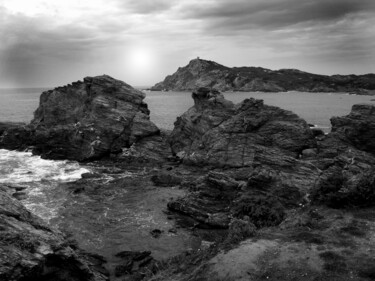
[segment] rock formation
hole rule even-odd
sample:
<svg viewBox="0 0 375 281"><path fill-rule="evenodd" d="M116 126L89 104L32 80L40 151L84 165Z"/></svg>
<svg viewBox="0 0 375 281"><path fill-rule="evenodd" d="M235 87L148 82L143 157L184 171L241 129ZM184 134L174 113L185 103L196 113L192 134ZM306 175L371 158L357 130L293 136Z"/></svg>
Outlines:
<svg viewBox="0 0 375 281"><path fill-rule="evenodd" d="M359 94L371 94L375 88L375 74L358 75L338 75L328 76L309 73L294 69L281 69L275 71L259 67L236 67L230 68L219 64L215 62L196 58L198 59L191 60L187 66L181 67L173 74L168 76L161 82L152 87L151 90L160 90L191 91L198 87L210 87L222 91L251 91L274 92L292 91L313 92L347 92Z"/></svg>
<svg viewBox="0 0 375 281"><path fill-rule="evenodd" d="M237 207L243 205L265 209L269 208L266 202L274 202L275 207L280 204L281 208L288 208L306 204L311 200L323 201L338 207L346 205L371 205L370 198L374 198L373 178L369 177L375 164L373 144L375 107L371 105L355 105L348 116L332 118L333 132L326 136L313 134L306 122L294 114L276 107L264 105L261 100L249 99L236 105L224 99L218 91L205 88L201 88L193 93L194 106L177 119L174 129L170 136L171 151L186 164L211 167L226 174L209 172L206 177L196 181L189 195L169 203L169 208L194 217L198 222L215 227L224 228L228 226L231 217L237 213L245 213ZM331 202L332 197L341 198L340 201ZM268 212L272 217L275 213L271 207ZM257 225L264 222L252 222Z"/></svg>
<svg viewBox="0 0 375 281"><path fill-rule="evenodd" d="M146 95L121 81L105 76L87 77L82 80L63 87L59 87L42 93L39 106L34 114L34 118L26 129L27 132L20 131L19 135L29 134L28 142L21 141L21 143L34 146L33 152L46 158L55 159L72 159L81 161L98 158L109 154L122 152L122 148L129 147L140 139L158 134L159 130L149 119L149 110L143 100ZM1 145L6 148L17 148L13 140L14 134L3 134Z"/></svg>
<svg viewBox="0 0 375 281"><path fill-rule="evenodd" d="M178 155L187 163L219 166L238 167L251 166L258 161L266 161L267 155L274 153L297 158L303 149L310 147L314 142L314 137L306 122L293 113L276 107L264 105L262 100L248 99L236 105L224 99L220 93L205 88L201 88L193 93L194 106L176 120L174 129L170 137L170 141L173 153Z"/></svg>
<svg viewBox="0 0 375 281"><path fill-rule="evenodd" d="M33 215L18 201L10 196L6 186L0 186L0 280L30 280L79 281L83 280L90 281L102 281L107 280L106 271L101 265L103 262L100 257L91 256L73 249L63 235L59 232L50 228L38 218Z"/></svg>
<svg viewBox="0 0 375 281"><path fill-rule="evenodd" d="M210 166L214 169L225 169L233 172L231 177L209 173L206 179L196 183L195 192L184 198L169 204L170 208L187 214L191 214L201 222L214 226L224 227L228 225L231 215L230 207L234 199L239 198L244 194L249 194L255 190L266 195L276 195L287 206L301 204L308 191L318 178L321 171L311 163L298 159L304 150L316 146L316 140L307 123L292 112L275 107L264 105L262 100L248 99L236 105L224 99L219 92L205 88L200 88L193 93L194 106L176 120L175 127L170 136L170 142L173 153L180 157L184 164L203 166ZM222 180L213 181L216 176Z"/></svg>
<svg viewBox="0 0 375 281"><path fill-rule="evenodd" d="M374 105L368 104L357 104L353 106L351 111L349 115L341 117L335 117L331 118L332 128L332 133L341 140L350 144L360 150L366 151L370 153L375 154L375 109Z"/></svg>

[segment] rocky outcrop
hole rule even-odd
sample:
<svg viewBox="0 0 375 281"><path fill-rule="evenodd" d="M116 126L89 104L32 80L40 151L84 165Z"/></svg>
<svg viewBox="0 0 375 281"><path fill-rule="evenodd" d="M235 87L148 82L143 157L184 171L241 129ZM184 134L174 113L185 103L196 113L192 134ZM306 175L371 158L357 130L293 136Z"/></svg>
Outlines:
<svg viewBox="0 0 375 281"><path fill-rule="evenodd" d="M33 215L19 202L7 194L7 187L2 186L0 189L0 280L29 280L80 281L84 280L91 281L101 281L108 280L106 271L102 266L104 261L98 256L85 254L77 249L73 251L74 245L70 246L70 244L61 233L50 228L38 218Z"/></svg>
<svg viewBox="0 0 375 281"><path fill-rule="evenodd" d="M226 100L219 92L201 88L193 93L194 106L181 116L177 118L174 129L170 137L172 152L183 159L184 163L190 163L196 165L210 165L218 167L251 167L257 164L282 165L292 161L299 156L302 150L314 145L315 139L307 123L292 112L272 106L263 105L263 100L247 99L236 105Z"/></svg>
<svg viewBox="0 0 375 281"><path fill-rule="evenodd" d="M222 91L251 91L274 92L292 91L315 92L346 92L358 94L371 94L375 88L375 74L358 75L338 75L328 76L309 73L294 69L283 69L275 71L259 67L238 67L230 68L219 64L215 62L196 58L198 59L191 60L187 66L181 67L173 74L168 76L161 82L152 87L151 90L160 90L191 91L198 87L210 87Z"/></svg>
<svg viewBox="0 0 375 281"><path fill-rule="evenodd" d="M225 174L216 172L209 172L206 176L198 179L195 183L191 193L187 196L168 203L168 209L179 212L192 217L200 224L216 228L227 228L230 222L230 206L232 202L238 195L240 183Z"/></svg>
<svg viewBox="0 0 375 281"><path fill-rule="evenodd" d="M186 164L210 167L221 171L221 173L210 172L203 178L197 181L190 187L192 191L189 195L169 203L169 208L195 218L199 223L220 228L228 227L231 217L250 217L252 223L259 227L282 221L282 210L308 204L312 201L323 202L336 207L373 205L374 192L372 175L375 162L373 154L373 106L367 105L355 105L349 116L332 118L333 132L327 135L314 134L305 122L296 115L276 107L267 106L260 100L248 99L236 105L224 99L218 91L205 88L201 88L193 93L194 106L176 120L174 129L170 137L172 152ZM261 218L251 216L258 211L262 214ZM211 180L217 178L221 180Z"/></svg>
<svg viewBox="0 0 375 281"><path fill-rule="evenodd" d="M145 137L157 135L160 131L149 119L149 110L143 100L146 95L123 82L112 78L106 75L94 77L87 77L80 81L42 93L39 106L34 114L34 118L26 129L30 135L27 142L21 139L12 146L9 131L2 139L1 146L7 148L18 148L18 143L35 146L33 152L46 158L55 159L72 159L81 161L99 158L114 153L118 153ZM21 130L20 135L24 136L23 129L18 128L11 131Z"/></svg>
<svg viewBox="0 0 375 281"><path fill-rule="evenodd" d="M307 123L292 112L286 111L276 107L264 105L262 100L248 99L236 105L224 99L219 92L202 87L193 93L194 106L177 119L174 129L170 137L170 142L173 153L180 157L184 164L206 166L226 170L231 176L209 173L204 180L198 181L195 185L194 192L186 197L170 203L169 208L191 216L202 223L221 228L227 227L234 212L244 213L240 210L234 211L237 203L251 195L257 197L258 202L253 202L257 208L262 208L269 195L285 207L303 204L307 194L322 171L310 162L299 159L302 151L316 146L316 140ZM211 180L218 177L222 180Z"/></svg>
<svg viewBox="0 0 375 281"><path fill-rule="evenodd" d="M12 150L15 149L24 149L33 144L33 134L31 129L26 124L22 123L12 123L9 122L5 123L0 123L0 143L1 148L4 148Z"/></svg>
<svg viewBox="0 0 375 281"><path fill-rule="evenodd" d="M375 154L375 106L371 104L357 104L353 105L352 109L349 115L341 117L331 117L332 129L332 134L344 142L350 144L360 150L366 151L370 153Z"/></svg>

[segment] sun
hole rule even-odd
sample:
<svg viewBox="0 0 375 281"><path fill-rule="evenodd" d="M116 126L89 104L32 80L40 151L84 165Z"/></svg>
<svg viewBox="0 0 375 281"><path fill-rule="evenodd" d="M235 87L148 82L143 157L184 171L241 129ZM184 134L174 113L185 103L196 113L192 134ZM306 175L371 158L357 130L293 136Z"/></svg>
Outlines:
<svg viewBox="0 0 375 281"><path fill-rule="evenodd" d="M153 67L154 61L153 55L151 50L146 47L142 46L135 46L128 50L127 58L127 62L129 65L134 71L139 73L146 72L151 68Z"/></svg>
<svg viewBox="0 0 375 281"><path fill-rule="evenodd" d="M128 46L123 49L124 57L122 61L122 68L127 78L134 83L138 85L144 85L148 84L152 80L155 75L157 71L157 55L154 49L152 49L150 44L136 44Z"/></svg>

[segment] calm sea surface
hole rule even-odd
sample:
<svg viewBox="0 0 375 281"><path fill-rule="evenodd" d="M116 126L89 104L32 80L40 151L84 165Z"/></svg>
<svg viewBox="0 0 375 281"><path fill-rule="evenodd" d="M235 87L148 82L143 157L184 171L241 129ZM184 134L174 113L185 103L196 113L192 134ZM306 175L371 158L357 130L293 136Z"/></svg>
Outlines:
<svg viewBox="0 0 375 281"><path fill-rule="evenodd" d="M251 97L264 100L266 104L278 106L285 109L293 111L308 122L329 130L330 124L329 119L333 116L341 116L349 113L353 104L360 103L371 103L375 104L375 97L369 96L362 96L337 93L315 93L293 92L279 93L239 92L229 92L224 94L226 98L236 103ZM146 92L146 101L151 112L151 120L157 125L162 128L173 129L173 124L177 117L193 105L193 101L189 92ZM22 89L0 89L0 121L29 122L33 117L33 113L38 106L41 92L48 89L42 88Z"/></svg>
<svg viewBox="0 0 375 281"><path fill-rule="evenodd" d="M226 98L236 103L240 102L245 99L251 97L264 100L265 104L277 106L294 112L304 119L309 123L314 124L328 132L330 128L330 118L333 116L340 116L347 115L350 111L353 104L360 103L375 103L374 97L370 96L365 96L351 95L339 93L313 93L297 92L275 93L243 92L229 92L223 94ZM176 119L176 117L180 115L193 105L193 101L191 97L191 93L181 92L147 92L146 102L147 102L151 111L151 118L159 127L173 129L173 124Z"/></svg>
<svg viewBox="0 0 375 281"><path fill-rule="evenodd" d="M98 167L80 164L72 161L59 161L45 160L28 152L0 150L0 183L24 186L27 198L21 201L26 207L52 225L74 233L74 237L82 248L102 254L110 261L115 251L124 250L151 250L156 258L164 258L178 253L189 248L192 244L190 236L181 232L177 236L167 232L173 225L162 212L167 198L178 195L179 189L164 191L160 189L125 188L121 189L111 187L110 182L135 175L131 173L109 174L99 180L105 191L96 190L75 196L67 187L67 183L81 178L81 174L87 172L95 172ZM293 111L310 123L315 124L327 131L330 126L329 117L347 115L353 104L366 102L373 103L373 97L339 94L290 92L286 93L235 93L225 93L226 98L236 103L251 97L264 99L265 103ZM175 119L194 104L189 92L146 92L146 101L151 112L151 120L161 128L172 129ZM33 118L33 113L38 106L40 93L47 89L39 88L37 89L0 89L0 121L28 122ZM149 231L155 228L163 229L166 234L159 239L150 238Z"/></svg>

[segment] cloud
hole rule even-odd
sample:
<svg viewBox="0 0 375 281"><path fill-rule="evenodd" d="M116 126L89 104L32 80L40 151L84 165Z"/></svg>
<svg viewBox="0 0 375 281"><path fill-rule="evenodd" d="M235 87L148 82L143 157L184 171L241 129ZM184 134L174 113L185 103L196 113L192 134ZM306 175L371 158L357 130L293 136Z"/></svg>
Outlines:
<svg viewBox="0 0 375 281"><path fill-rule="evenodd" d="M0 86L6 81L29 81L39 85L59 84L62 76L64 81L75 80L86 75L106 73L113 74L131 84L153 84L197 56L213 60L230 66L249 65L256 65L273 68L298 67L307 70L311 65L315 65L316 72L323 72L329 69L339 73L344 66L357 65L357 69L370 69L371 56L375 56L375 9L373 0L266 0L141 0L97 0L85 1L67 0L61 1L47 0L2 0L9 5L0 5ZM134 76L127 59L135 49L147 49L156 57L155 74Z"/></svg>
<svg viewBox="0 0 375 281"><path fill-rule="evenodd" d="M311 22L334 21L353 13L357 13L370 10L374 11L375 7L375 2L371 0L359 0L355 1L347 0L307 0L303 1L297 0L270 0L266 1L256 0L252 1L244 0L223 1L218 0L216 1L202 1L202 5L190 5L186 6L180 12L184 17L198 19L207 23L209 27L214 28L214 27L228 29L249 29L257 27L262 29L279 28L302 23Z"/></svg>
<svg viewBox="0 0 375 281"><path fill-rule="evenodd" d="M170 9L174 6L176 1L174 0L141 0L143 1L135 0L127 0L125 1L121 0L123 1L119 1L120 6L129 10L132 12L140 14L151 14L158 13L169 10Z"/></svg>

